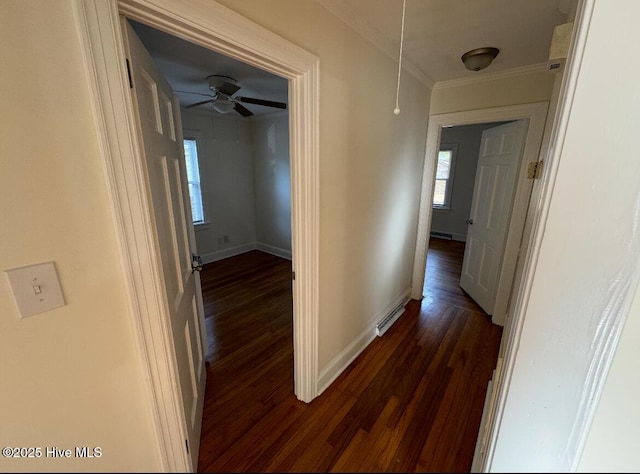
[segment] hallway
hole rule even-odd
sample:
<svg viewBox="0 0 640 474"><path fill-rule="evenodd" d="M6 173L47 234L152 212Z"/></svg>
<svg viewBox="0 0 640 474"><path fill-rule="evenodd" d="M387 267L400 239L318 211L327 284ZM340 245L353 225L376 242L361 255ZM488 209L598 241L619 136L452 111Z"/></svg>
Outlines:
<svg viewBox="0 0 640 474"><path fill-rule="evenodd" d="M460 245L437 241L430 250L425 297L421 302L413 300L408 303L405 314L381 338L377 337L323 394L307 405L293 396L293 375L290 261L255 251L206 265L202 273L207 329L211 340L203 426L198 471L204 472L368 472L469 471L482 412L486 387L497 358L501 331L455 284L455 273L461 262Z"/></svg>

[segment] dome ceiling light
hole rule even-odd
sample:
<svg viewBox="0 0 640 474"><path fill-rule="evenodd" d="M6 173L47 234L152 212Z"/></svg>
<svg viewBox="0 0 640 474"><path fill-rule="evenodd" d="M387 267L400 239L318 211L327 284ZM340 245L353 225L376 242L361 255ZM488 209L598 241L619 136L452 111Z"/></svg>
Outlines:
<svg viewBox="0 0 640 474"><path fill-rule="evenodd" d="M467 69L473 71L478 71L485 68L490 65L493 60L499 54L499 49L492 47L484 47L471 50L462 55L461 59Z"/></svg>

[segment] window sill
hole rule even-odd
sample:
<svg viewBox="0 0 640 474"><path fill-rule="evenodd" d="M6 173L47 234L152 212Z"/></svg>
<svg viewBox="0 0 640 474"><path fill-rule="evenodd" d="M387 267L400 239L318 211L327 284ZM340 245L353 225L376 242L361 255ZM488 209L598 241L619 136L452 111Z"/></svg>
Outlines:
<svg viewBox="0 0 640 474"><path fill-rule="evenodd" d="M209 228L211 223L210 221L202 221L204 222L195 223L193 224L195 230L204 230Z"/></svg>
<svg viewBox="0 0 640 474"><path fill-rule="evenodd" d="M450 207L440 206L434 206L431 208L435 211L451 212L451 208Z"/></svg>

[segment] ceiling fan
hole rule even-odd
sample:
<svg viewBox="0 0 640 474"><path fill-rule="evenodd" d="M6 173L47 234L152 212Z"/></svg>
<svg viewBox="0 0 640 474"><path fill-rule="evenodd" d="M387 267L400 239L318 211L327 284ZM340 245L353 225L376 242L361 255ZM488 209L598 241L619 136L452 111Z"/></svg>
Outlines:
<svg viewBox="0 0 640 474"><path fill-rule="evenodd" d="M220 113L229 113L233 110L245 117L255 115L240 103L245 103L277 108L282 109L287 109L286 103L272 101L254 98L237 96L232 96L241 88L235 79L227 76L219 75L209 75L207 79L209 87L213 93L210 99L187 105L186 108L196 107L208 103L212 103L214 109Z"/></svg>

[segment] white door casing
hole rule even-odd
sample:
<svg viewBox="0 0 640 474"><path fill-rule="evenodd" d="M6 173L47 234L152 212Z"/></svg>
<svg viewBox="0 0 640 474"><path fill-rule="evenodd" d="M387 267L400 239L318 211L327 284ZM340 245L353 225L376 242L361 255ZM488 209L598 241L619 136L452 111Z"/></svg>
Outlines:
<svg viewBox="0 0 640 474"><path fill-rule="evenodd" d="M289 79L289 108L292 216L292 259L297 275L293 283L294 309L294 379L296 396L307 403L317 396L319 259L318 241L319 213L319 58L212 0L75 0L73 4L77 18L78 32L84 52L85 71L91 96L95 123L120 253L120 258L132 316L132 324L141 360L141 376L145 379L151 420L157 441L159 462L163 471L186 471L190 469L190 457L186 454L182 422L177 415L183 410L174 386L177 382L167 344L170 335L161 318L165 296L161 283L161 263L153 245L154 235L150 220L150 198L145 187L119 21L120 14Z"/></svg>
<svg viewBox="0 0 640 474"><path fill-rule="evenodd" d="M441 127L527 119L529 123L522 158L523 163L538 160L542 142L548 106L547 102L536 103L433 115L429 119L422 184L416 248L414 259L412 292L411 297L418 300L422 298L432 213L433 187L435 176L435 166L440 140ZM505 247L505 252L497 288L494 312L491 322L503 326L507 318L508 304L514 280L518 278L515 272L520 246L527 247L529 235L523 235L523 229L531 227L525 225L525 218L528 223L533 215L527 212L530 200L534 201L539 192L538 179L533 185L533 193L529 184L523 181L527 166L520 166L520 176L515 194L510 226Z"/></svg>
<svg viewBox="0 0 640 474"><path fill-rule="evenodd" d="M491 316L494 311L494 305L498 281L500 274L511 213L516 182L521 162L521 156L527 129L527 120L519 120L483 131L476 174L470 215L467 221L467 237L460 281L460 286Z"/></svg>
<svg viewBox="0 0 640 474"><path fill-rule="evenodd" d="M206 374L204 360L204 316L200 299L201 293L196 289L200 284L198 273L192 270L192 255L196 252L192 245L194 241L185 165L179 103L170 86L158 70L151 57L127 20L121 16L121 25L132 85L131 90L141 142L141 153L145 167L146 184L150 194L157 250L161 258L162 283L166 297L165 306L171 337L169 347L173 354L179 391L178 395L183 409L181 415L185 432L186 448L191 458L191 470L197 469L197 464L202 418Z"/></svg>
<svg viewBox="0 0 640 474"><path fill-rule="evenodd" d="M292 264L296 277L293 284L294 360L294 376L295 394L301 401L310 402L318 395L317 338L318 317L319 247L318 241L319 231L319 59L305 50L243 17L212 0L193 0L188 2L172 0L118 0L119 12L130 18L285 78L289 79L289 125L291 174Z"/></svg>

